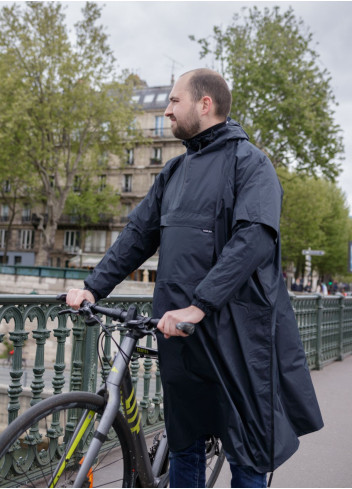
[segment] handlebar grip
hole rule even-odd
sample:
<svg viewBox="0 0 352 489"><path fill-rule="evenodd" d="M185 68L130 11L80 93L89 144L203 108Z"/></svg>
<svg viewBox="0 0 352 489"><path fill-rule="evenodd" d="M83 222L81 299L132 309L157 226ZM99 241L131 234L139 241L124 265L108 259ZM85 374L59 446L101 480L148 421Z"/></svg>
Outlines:
<svg viewBox="0 0 352 489"><path fill-rule="evenodd" d="M56 296L56 300L62 302L66 302L66 300L67 294L60 294Z"/></svg>
<svg viewBox="0 0 352 489"><path fill-rule="evenodd" d="M125 311L119 308L111 308L95 305L91 305L91 308L94 313L100 313L112 318L113 319L119 321L123 321L126 319L127 315L127 311ZM85 302L84 300L82 304Z"/></svg>
<svg viewBox="0 0 352 489"><path fill-rule="evenodd" d="M157 326L160 320L159 318L153 318L150 320L150 324L154 327L158 327Z"/></svg>
<svg viewBox="0 0 352 489"><path fill-rule="evenodd" d="M195 330L195 326L193 323L185 322L181 322L176 324L176 328L179 330L180 330L189 335L191 335L193 334Z"/></svg>

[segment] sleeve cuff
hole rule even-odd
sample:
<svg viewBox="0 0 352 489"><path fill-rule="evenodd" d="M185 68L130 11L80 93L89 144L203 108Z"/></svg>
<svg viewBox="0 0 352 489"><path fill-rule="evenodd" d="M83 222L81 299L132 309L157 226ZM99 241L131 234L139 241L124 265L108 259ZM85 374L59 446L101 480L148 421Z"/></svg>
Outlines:
<svg viewBox="0 0 352 489"><path fill-rule="evenodd" d="M96 303L101 297L97 292L89 287L90 286L85 285L84 288L84 290L87 290L92 293L92 294L94 297Z"/></svg>
<svg viewBox="0 0 352 489"><path fill-rule="evenodd" d="M213 310L208 307L207 305L202 302L201 302L196 299L194 299L191 304L197 307L202 310L205 314L207 316L211 315L213 311Z"/></svg>

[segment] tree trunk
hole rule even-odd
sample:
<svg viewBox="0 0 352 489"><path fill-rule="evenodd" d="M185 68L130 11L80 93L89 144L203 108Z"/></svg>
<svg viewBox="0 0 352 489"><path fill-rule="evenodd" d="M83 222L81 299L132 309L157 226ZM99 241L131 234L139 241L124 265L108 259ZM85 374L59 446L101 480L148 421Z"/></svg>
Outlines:
<svg viewBox="0 0 352 489"><path fill-rule="evenodd" d="M6 229L7 233L5 241L5 245L3 257L3 264L6 264L6 258L7 258L10 241L11 233L12 228L16 213L16 204L17 198L15 197L13 202L13 206L9 205L9 208L11 212L9 221Z"/></svg>
<svg viewBox="0 0 352 489"><path fill-rule="evenodd" d="M36 265L41 266L51 266L51 254L55 246L55 239L57 228L57 221L49 222L45 223L45 217L42 213L40 216L40 223L37 230L41 232L40 238L39 247L36 259Z"/></svg>

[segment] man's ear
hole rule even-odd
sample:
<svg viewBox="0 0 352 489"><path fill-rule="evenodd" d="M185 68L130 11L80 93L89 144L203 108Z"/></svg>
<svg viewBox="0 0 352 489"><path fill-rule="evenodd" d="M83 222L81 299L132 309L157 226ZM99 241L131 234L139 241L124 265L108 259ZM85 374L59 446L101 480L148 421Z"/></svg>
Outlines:
<svg viewBox="0 0 352 489"><path fill-rule="evenodd" d="M211 97L209 96L204 96L201 101L202 103L202 114L205 115L209 114L213 106L213 102Z"/></svg>

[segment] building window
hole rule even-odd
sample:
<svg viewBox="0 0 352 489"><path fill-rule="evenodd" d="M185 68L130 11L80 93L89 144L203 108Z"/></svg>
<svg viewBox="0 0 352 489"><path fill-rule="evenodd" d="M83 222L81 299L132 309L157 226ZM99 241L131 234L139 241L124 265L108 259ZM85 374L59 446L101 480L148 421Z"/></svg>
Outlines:
<svg viewBox="0 0 352 489"><path fill-rule="evenodd" d="M4 249L6 244L7 230L3 229L1 229L0 232L0 248L3 249Z"/></svg>
<svg viewBox="0 0 352 489"><path fill-rule="evenodd" d="M102 192L106 187L106 176L107 178L106 174L102 174L104 175L99 175L99 191Z"/></svg>
<svg viewBox="0 0 352 489"><path fill-rule="evenodd" d="M3 184L3 192L5 193L9 193L11 190L11 184L9 180L6 180Z"/></svg>
<svg viewBox="0 0 352 489"><path fill-rule="evenodd" d="M160 147L154 147L153 150L153 155L150 161L150 164L156 164L160 165L162 162L162 148Z"/></svg>
<svg viewBox="0 0 352 489"><path fill-rule="evenodd" d="M9 256L7 255L5 260L3 255L1 255L0 258L0 264L8 264L9 260Z"/></svg>
<svg viewBox="0 0 352 489"><path fill-rule="evenodd" d="M1 205L1 211L0 220L4 222L9 220L9 209L8 205Z"/></svg>
<svg viewBox="0 0 352 489"><path fill-rule="evenodd" d="M22 262L22 256L15 256L14 259L14 264L16 265L20 265Z"/></svg>
<svg viewBox="0 0 352 489"><path fill-rule="evenodd" d="M108 162L108 156L109 156L108 152L104 151L98 158L98 165L102 166L106 166Z"/></svg>
<svg viewBox="0 0 352 489"><path fill-rule="evenodd" d="M31 209L29 205L27 205L23 207L22 212L22 222L30 222L31 220Z"/></svg>
<svg viewBox="0 0 352 489"><path fill-rule="evenodd" d="M168 93L159 93L156 98L156 102L166 102L166 101L168 97Z"/></svg>
<svg viewBox="0 0 352 489"><path fill-rule="evenodd" d="M124 175L124 180L123 187L122 191L125 192L131 192L132 190L132 175Z"/></svg>
<svg viewBox="0 0 352 489"><path fill-rule="evenodd" d="M67 252L72 253L76 253L79 251L80 247L80 233L79 231L67 230L69 231L65 231L64 240L64 251Z"/></svg>
<svg viewBox="0 0 352 489"><path fill-rule="evenodd" d="M134 163L134 150L133 148L131 149L127 149L126 151L127 155L126 160L126 164L131 165L135 164Z"/></svg>
<svg viewBox="0 0 352 489"><path fill-rule="evenodd" d="M120 231L111 231L111 242L110 246L116 241L120 233L118 232Z"/></svg>
<svg viewBox="0 0 352 489"><path fill-rule="evenodd" d="M148 103L152 103L154 101L155 95L153 92L152 94L148 94L144 96L143 103L147 104Z"/></svg>
<svg viewBox="0 0 352 489"><path fill-rule="evenodd" d="M89 252L104 253L106 250L106 231L92 231L86 235L84 249L85 252Z"/></svg>
<svg viewBox="0 0 352 489"><path fill-rule="evenodd" d="M164 128L164 116L155 116L155 136L163 136Z"/></svg>
<svg viewBox="0 0 352 489"><path fill-rule="evenodd" d="M81 182L82 184L81 177L77 175L74 178L73 190L75 193L79 193L81 190Z"/></svg>
<svg viewBox="0 0 352 489"><path fill-rule="evenodd" d="M119 218L121 223L124 223L128 222L128 216L130 213L132 209L132 205L130 203L126 203L128 204L123 205L122 212Z"/></svg>
<svg viewBox="0 0 352 489"><path fill-rule="evenodd" d="M29 250L29 249L33 249L34 245L34 230L25 229L23 230L19 230L19 245L20 249Z"/></svg>

